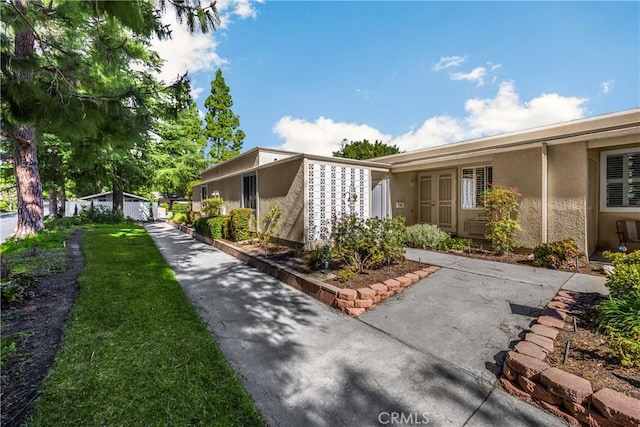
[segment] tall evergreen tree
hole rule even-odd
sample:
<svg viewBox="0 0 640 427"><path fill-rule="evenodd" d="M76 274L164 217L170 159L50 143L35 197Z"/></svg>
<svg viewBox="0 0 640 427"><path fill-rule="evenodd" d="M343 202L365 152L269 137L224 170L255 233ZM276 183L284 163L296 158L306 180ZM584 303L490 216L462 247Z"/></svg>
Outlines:
<svg viewBox="0 0 640 427"><path fill-rule="evenodd" d="M206 124L205 131L207 142L211 144L209 155L211 163L216 164L222 162L239 154L242 148L243 141L245 137L245 133L239 129L240 122L239 117L235 115L231 109L233 102L227 85L222 75L222 71L218 69L211 84L211 94L206 98L205 105L208 111L205 117Z"/></svg>
<svg viewBox="0 0 640 427"><path fill-rule="evenodd" d="M394 145L388 145L376 140L373 144L366 139L359 141L352 141L347 144L343 143L340 150L332 153L334 157L348 158L352 159L363 160L400 153L400 149Z"/></svg>
<svg viewBox="0 0 640 427"><path fill-rule="evenodd" d="M128 139L130 145L119 144L120 155L132 150L144 135L150 123L148 103L154 92L152 72L162 64L159 57L148 49L151 37L167 38L171 30L160 21L166 0L110 1L3 0L0 4L0 14L5 31L1 33L2 99L2 135L14 145L13 163L18 195L18 221L16 237L25 237L43 229L42 185L38 165L37 144L44 133L49 133L73 144L75 150L89 154L98 153L110 142L114 126L119 124L118 134L136 136ZM184 20L192 31L214 29L218 22L214 4L203 8L198 0L167 0L175 9L180 21ZM131 67L133 63L144 66L142 71ZM101 160L93 154L94 163ZM135 128L125 128L134 122Z"/></svg>

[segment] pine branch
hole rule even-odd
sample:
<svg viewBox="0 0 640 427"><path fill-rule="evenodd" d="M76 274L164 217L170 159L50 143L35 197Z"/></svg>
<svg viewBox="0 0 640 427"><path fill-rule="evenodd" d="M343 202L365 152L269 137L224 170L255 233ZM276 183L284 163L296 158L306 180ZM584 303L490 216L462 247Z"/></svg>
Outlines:
<svg viewBox="0 0 640 427"><path fill-rule="evenodd" d="M28 146L33 142L26 139L12 133L10 133L4 130L5 129L0 129L0 135L13 140L25 146Z"/></svg>

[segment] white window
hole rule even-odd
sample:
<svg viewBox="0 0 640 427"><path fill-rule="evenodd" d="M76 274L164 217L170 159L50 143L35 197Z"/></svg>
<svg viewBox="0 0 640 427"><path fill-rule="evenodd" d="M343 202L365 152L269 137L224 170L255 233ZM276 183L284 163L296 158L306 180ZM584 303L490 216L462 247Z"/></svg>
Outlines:
<svg viewBox="0 0 640 427"><path fill-rule="evenodd" d="M606 211L638 211L640 208L640 148L618 150L601 152L601 210Z"/></svg>
<svg viewBox="0 0 640 427"><path fill-rule="evenodd" d="M492 166L479 166L481 167L465 168L462 169L461 189L462 193L461 197L463 209L483 209L483 204L482 193L488 189L493 180L492 171Z"/></svg>

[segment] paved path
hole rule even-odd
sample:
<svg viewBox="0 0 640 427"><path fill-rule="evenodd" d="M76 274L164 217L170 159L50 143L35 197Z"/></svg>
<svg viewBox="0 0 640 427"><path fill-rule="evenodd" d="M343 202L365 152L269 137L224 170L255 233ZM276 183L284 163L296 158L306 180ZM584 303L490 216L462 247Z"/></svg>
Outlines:
<svg viewBox="0 0 640 427"><path fill-rule="evenodd" d="M392 310L412 311L422 292L437 283L443 288L451 268L444 268L433 276L414 285L404 297L398 296L366 315L361 320L350 318L213 248L198 242L166 225L161 223L148 225L147 229L171 266L181 284L269 425L312 426L359 426L388 425L394 413L403 413L405 424L440 426L564 426L562 421L495 388L496 377L476 362L485 356L479 352L474 359L475 345L468 344L463 335L442 337L431 330L437 327L427 322L414 322L398 334L405 319L390 318ZM551 295L563 283L560 279L556 284L541 286L545 294ZM529 296L522 300L525 304L542 304L544 297ZM419 334L405 335L410 330L434 334L427 340ZM494 342L488 354L507 347L508 340L501 346ZM374 314L389 306L389 313L374 320ZM450 345L457 348L461 358L449 353ZM472 293L456 290L458 297L465 298ZM483 304L478 307L469 307L475 313L484 312ZM402 304L413 300L413 305L399 310ZM426 292L425 297L434 298L438 293ZM510 325L507 335L518 334ZM474 316L463 316L472 325ZM466 276L459 276L457 280L470 281Z"/></svg>

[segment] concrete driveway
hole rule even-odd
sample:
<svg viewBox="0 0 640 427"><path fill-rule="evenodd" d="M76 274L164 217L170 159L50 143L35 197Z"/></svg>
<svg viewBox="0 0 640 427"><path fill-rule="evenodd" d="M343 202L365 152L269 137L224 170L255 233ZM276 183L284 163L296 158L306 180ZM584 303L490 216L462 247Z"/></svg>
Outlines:
<svg viewBox="0 0 640 427"><path fill-rule="evenodd" d="M539 273L534 281L511 280L448 266L358 319L351 318L309 297L209 246L202 244L164 224L151 224L146 227L155 242L264 417L270 425L313 426L423 425L438 426L544 426L565 425L563 421L496 389L496 360L535 313L570 277L552 274L547 277ZM517 277L531 276L530 271Z"/></svg>

